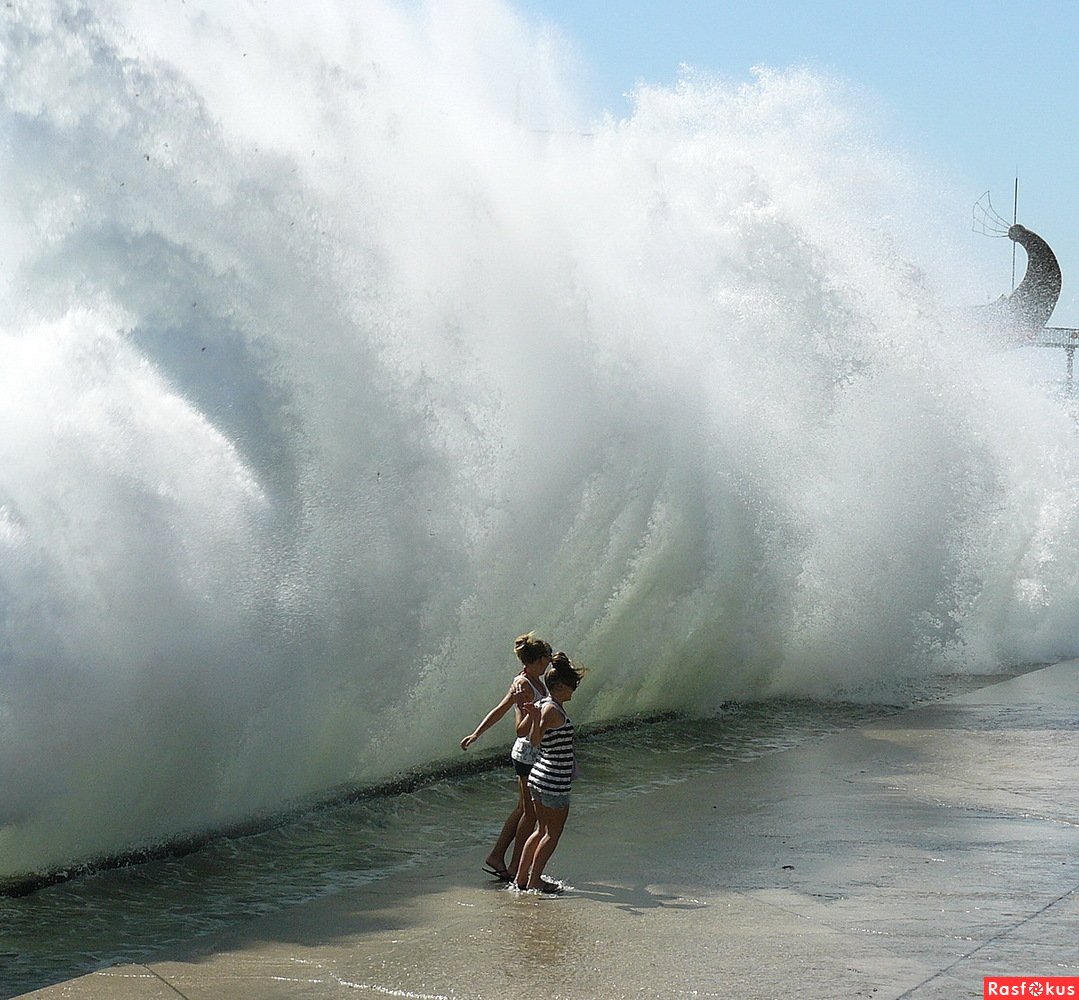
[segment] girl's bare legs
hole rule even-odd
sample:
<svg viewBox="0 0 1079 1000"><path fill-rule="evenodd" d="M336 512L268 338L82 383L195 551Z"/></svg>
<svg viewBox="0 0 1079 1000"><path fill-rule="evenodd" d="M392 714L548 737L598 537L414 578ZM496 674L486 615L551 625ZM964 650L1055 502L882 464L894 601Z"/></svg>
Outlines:
<svg viewBox="0 0 1079 1000"><path fill-rule="evenodd" d="M542 825L537 825L523 846L519 865L516 873L513 877L514 884L519 888L525 888L528 882L529 874L537 848L543 834ZM537 802L537 817L540 808Z"/></svg>
<svg viewBox="0 0 1079 1000"><path fill-rule="evenodd" d="M536 807L532 800L532 794L528 789L528 779L517 775L517 783L520 787L521 797L520 802L521 816L518 822L513 841L513 854L510 861L509 872L511 876L516 874L517 869L521 867L521 856L524 852L525 843L536 828Z"/></svg>
<svg viewBox="0 0 1079 1000"><path fill-rule="evenodd" d="M569 806L558 809L552 809L543 805L539 801L535 801L538 825L525 844L522 853L515 880L518 887L534 889L539 887L545 866L556 848L569 813Z"/></svg>
<svg viewBox="0 0 1079 1000"><path fill-rule="evenodd" d="M531 889L539 888L545 866L556 849L569 813L569 805L554 810L537 801L535 804L538 818L538 825L536 834L529 838L529 846L535 841L528 870L524 868L524 857L518 873L518 885ZM527 883L522 876L522 870L526 873Z"/></svg>
<svg viewBox="0 0 1079 1000"><path fill-rule="evenodd" d="M494 844L484 863L493 868L495 872L506 872L506 850L511 842L517 835L517 828L521 822L521 814L525 811L518 796L517 804L502 825L502 830ZM509 867L509 874L514 875L514 869Z"/></svg>
<svg viewBox="0 0 1079 1000"><path fill-rule="evenodd" d="M499 872L507 871L512 877L517 870L524 844L536 825L535 809L527 784L527 778L518 776L519 794L518 803L506 820L496 842L485 863L493 869ZM515 845L508 868L505 865L505 854L511 842Z"/></svg>

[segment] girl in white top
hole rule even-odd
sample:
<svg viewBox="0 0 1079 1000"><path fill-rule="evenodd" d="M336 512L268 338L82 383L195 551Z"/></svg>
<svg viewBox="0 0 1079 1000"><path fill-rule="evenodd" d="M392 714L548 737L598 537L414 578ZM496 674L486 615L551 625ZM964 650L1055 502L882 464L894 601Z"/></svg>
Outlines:
<svg viewBox="0 0 1079 1000"><path fill-rule="evenodd" d="M536 813L527 781L536 753L529 738L517 738L511 754L519 787L517 803L507 818L495 844L486 858L484 870L504 881L510 881L517 870L524 844L536 826ZM516 655L523 668L514 678L505 696L484 718L473 732L460 741L462 750L466 750L488 729L514 708L516 726L519 732L526 718L525 708L546 698L548 693L543 680L544 671L550 665L552 652L550 644L530 633L517 637L514 644ZM514 847L509 868L505 865L505 853L512 841Z"/></svg>

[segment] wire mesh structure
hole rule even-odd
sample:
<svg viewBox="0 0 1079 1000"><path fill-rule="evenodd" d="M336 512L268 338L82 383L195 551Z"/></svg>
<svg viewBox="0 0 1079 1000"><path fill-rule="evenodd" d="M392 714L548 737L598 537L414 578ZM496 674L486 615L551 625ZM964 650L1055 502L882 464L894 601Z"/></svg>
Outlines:
<svg viewBox="0 0 1079 1000"><path fill-rule="evenodd" d="M982 196L974 203L972 214L972 230L988 237L999 238L1007 237L1012 224L1002 217L994 208L991 201L990 191L986 190Z"/></svg>

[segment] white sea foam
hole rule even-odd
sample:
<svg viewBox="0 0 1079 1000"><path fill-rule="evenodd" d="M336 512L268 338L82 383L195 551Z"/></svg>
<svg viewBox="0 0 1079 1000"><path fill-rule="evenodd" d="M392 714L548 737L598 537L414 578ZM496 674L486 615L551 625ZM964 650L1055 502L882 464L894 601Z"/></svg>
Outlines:
<svg viewBox="0 0 1079 1000"><path fill-rule="evenodd" d="M400 8L387 3L156 4L17 0L0 21L3 184L0 188L0 612L0 875L233 821L322 789L445 756L495 699L512 668L511 636L533 626L593 668L573 705L579 720L671 707L707 712L724 699L754 694L884 692L907 676L1076 653L1077 439L1068 408L1005 355L992 353L959 305L980 301L984 278L962 249L963 207L873 133L871 111L839 84L802 71L764 71L737 86L690 73L676 89L641 89L626 120L584 120L553 36L491 1Z"/></svg>

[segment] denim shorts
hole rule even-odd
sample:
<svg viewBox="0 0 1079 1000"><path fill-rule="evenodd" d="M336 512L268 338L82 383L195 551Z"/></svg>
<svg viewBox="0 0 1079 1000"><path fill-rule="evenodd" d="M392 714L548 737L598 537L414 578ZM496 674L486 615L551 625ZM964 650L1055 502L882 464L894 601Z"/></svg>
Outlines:
<svg viewBox="0 0 1079 1000"><path fill-rule="evenodd" d="M554 809L559 809L568 808L570 801L570 793L566 792L560 794L540 791L534 787L530 786L531 795L535 801L547 808Z"/></svg>

